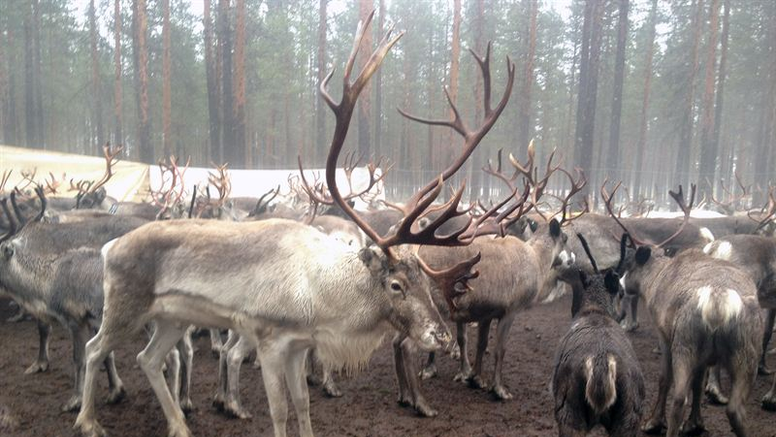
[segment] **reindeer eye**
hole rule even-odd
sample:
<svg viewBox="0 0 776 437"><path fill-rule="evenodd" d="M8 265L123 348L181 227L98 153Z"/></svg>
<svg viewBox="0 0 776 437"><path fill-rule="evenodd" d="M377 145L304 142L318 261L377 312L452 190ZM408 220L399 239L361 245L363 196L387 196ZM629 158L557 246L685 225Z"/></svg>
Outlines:
<svg viewBox="0 0 776 437"><path fill-rule="evenodd" d="M400 283L396 281L393 281L390 285L391 289L398 292L402 291L402 288Z"/></svg>

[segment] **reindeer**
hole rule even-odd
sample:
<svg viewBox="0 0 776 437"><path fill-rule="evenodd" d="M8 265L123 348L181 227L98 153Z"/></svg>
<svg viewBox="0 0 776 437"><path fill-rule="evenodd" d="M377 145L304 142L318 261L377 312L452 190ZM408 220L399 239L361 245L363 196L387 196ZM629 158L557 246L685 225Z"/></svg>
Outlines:
<svg viewBox="0 0 776 437"><path fill-rule="evenodd" d="M576 256L566 249L567 236L561 231L561 223L553 219L547 227L541 228L526 242L508 235L501 238L480 237L469 246L462 248L423 247L419 252L424 261L433 267L469 257L478 252L485 261L480 268L480 276L472 281L472 286L478 290L456 298L452 305L446 305L442 295L438 290L432 293L438 308L457 324L457 341L460 348L460 369L454 379L482 389L489 388L482 375L484 353L487 347L489 330L492 320L497 319L494 379L490 390L497 399L508 400L513 397L503 382L502 373L507 337L517 314L536 303L554 299L552 293L558 280L556 266L573 264ZM411 355L412 345L405 342L394 342L394 350L399 386L399 403L414 407L421 415L432 417L438 412L430 407L420 392L418 378ZM516 213L508 209L501 213L510 217L501 228L501 236L512 222L517 221L538 202L551 176L560 166L553 167L551 155L544 178L539 179L534 169L534 149L529 146L529 162L525 166L510 156L510 160L528 180ZM479 331L475 364L471 367L467 351L466 323L477 322ZM576 181L566 172L571 180L573 188L564 202L564 211L570 198L586 184L582 173ZM420 374L425 379L436 374L433 354ZM520 267L513 269L504 269L504 265ZM530 196L531 200L527 207L523 204ZM563 224L569 222L564 213Z"/></svg>
<svg viewBox="0 0 776 437"><path fill-rule="evenodd" d="M0 275L4 286L18 303L42 323L49 325L57 320L70 331L73 343L74 379L74 394L62 408L63 412L80 409L80 396L83 371L83 353L85 344L99 324L102 313L102 269L99 251L87 248L73 249L63 252L51 252L41 253L36 244L29 241L9 240L15 235L12 230L1 239ZM124 390L115 368L113 356L109 355L105 361L111 393L108 399L111 404L117 402L124 397ZM44 370L48 367L47 354L39 364L34 370ZM11 216L4 198L1 205L5 213ZM41 348L47 353L47 345Z"/></svg>
<svg viewBox="0 0 776 437"><path fill-rule="evenodd" d="M552 389L555 401L555 415L560 437L586 435L597 425L602 425L611 436L637 436L642 413L642 402L645 392L643 376L638 360L630 342L616 321L613 300L620 292L620 279L616 268L599 271L585 238L579 233L578 238L587 254L594 273L590 275L579 267L567 269L561 274L564 281L570 283L573 289L572 312L573 323L568 333L562 338L557 350L552 381ZM620 247L620 260L624 260L627 240L623 238Z"/></svg>
<svg viewBox="0 0 776 437"><path fill-rule="evenodd" d="M670 386L673 380L673 404L667 422L667 437L679 436L680 428L686 433L700 432L704 429L700 411L700 404L706 367L716 364L725 369L731 376L732 390L727 409L728 419L736 436L747 436L744 404L751 390L757 371L757 361L761 353L759 340L763 327L756 296L756 287L750 278L733 264L709 257L698 250L687 250L669 259L659 250L682 231L681 226L669 239L655 246L643 244L629 235L638 248L629 251L621 270L625 272L625 288L638 292L645 301L658 330L662 362L658 397L649 419L642 429L646 432L658 432L665 426L665 406ZM680 185L679 192L669 192L685 214L684 222L688 221L695 194L695 185L691 189L690 204L686 205ZM689 419L683 423L685 403L691 393L692 399ZM627 228L620 223L627 234Z"/></svg>
<svg viewBox="0 0 776 437"><path fill-rule="evenodd" d="M766 351L772 335L776 313L776 239L757 235L731 235L715 241L704 248L704 252L715 258L731 262L735 264L747 274L755 283L757 287L757 296L760 306L766 310L765 325L762 341L762 351L757 372L766 375L774 373L766 364ZM720 395L717 378L713 376L710 380L707 393L718 402L725 403L725 397ZM776 391L772 390L762 399L763 407L769 409L776 409Z"/></svg>
<svg viewBox="0 0 776 437"><path fill-rule="evenodd" d="M338 119L326 165L326 181L333 198L378 246L355 251L315 229L300 223L279 219L242 223L195 220L153 222L104 246L105 301L103 321L97 334L86 346L87 361L82 407L74 427L86 436L105 435L94 416L95 377L97 364L149 320L155 321L157 328L150 342L137 358L163 408L171 436L190 436L182 411L174 402L161 371L162 360L190 324L233 329L257 346L276 437L286 436L287 406L282 386L284 378L293 399L301 437L313 436L309 413L309 396L304 379L304 361L312 346L323 364L330 369L344 368L353 372L362 367L387 333L396 331L415 340L424 350L438 350L450 340L449 332L432 302L429 290L433 280L452 295L456 283L464 283L476 275L470 271L479 260L478 255L439 272L420 262L412 245L423 244L458 246L471 243L482 221L475 221L452 237L433 236L434 224L426 231L417 231L416 220L441 193L444 183L460 168L493 122L476 132L477 140L436 180L429 182L410 200L414 206L393 234L381 238L346 204L336 185L335 170L357 97L401 34L391 38L389 29L353 83L350 77L364 34L368 31L372 16L360 24L344 74L342 100L336 103L326 90L331 74L321 83L321 94ZM463 190L459 190L448 206L450 216L463 214L457 209ZM510 85L514 77L514 66L509 62ZM499 115L506 103L503 99L497 110Z"/></svg>
<svg viewBox="0 0 776 437"><path fill-rule="evenodd" d="M82 247L100 247L108 241L142 225L148 221L134 217L119 217L113 216L97 218L81 222L56 224L43 221L47 204L42 188L35 189L41 202L41 209L37 216L19 228L9 212L5 215L10 218L13 225L4 237L5 241L4 245L11 254L18 247L23 247L31 253L35 253L42 258L49 257L54 257L71 249ZM39 320L38 324L39 338L39 349L38 358L24 373L28 374L47 371L49 367L48 348L48 339L50 331L50 324ZM38 293L36 289L21 291L5 285L6 278L0 276L0 282L21 306L29 311L34 311L19 301L19 296L29 293Z"/></svg>

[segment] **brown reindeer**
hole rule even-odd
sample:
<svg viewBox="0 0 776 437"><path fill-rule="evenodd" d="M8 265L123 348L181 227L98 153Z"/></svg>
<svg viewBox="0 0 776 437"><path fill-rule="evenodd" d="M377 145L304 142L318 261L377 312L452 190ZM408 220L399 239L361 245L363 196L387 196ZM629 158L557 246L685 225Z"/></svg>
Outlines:
<svg viewBox="0 0 776 437"><path fill-rule="evenodd" d="M587 254L594 273L590 274L576 266L561 273L563 280L571 284L573 290L572 309L572 325L568 333L561 339L556 356L552 382L552 389L555 401L555 415L560 437L569 437L585 435L597 425L602 425L611 437L637 436L642 413L642 404L645 391L642 371L635 353L629 340L616 321L613 301L620 291L620 279L616 268L599 271L585 238L580 234L578 238ZM620 245L621 261L625 256L627 239L623 238Z"/></svg>
<svg viewBox="0 0 776 437"><path fill-rule="evenodd" d="M667 423L667 437L679 436L680 429L688 434L704 430L700 409L706 367L717 364L731 375L732 390L727 409L727 415L734 433L738 436L748 436L744 404L751 390L757 371L757 361L761 353L762 320L759 311L754 283L744 272L731 263L708 257L699 250L687 250L670 259L659 250L669 242L665 241L656 246L640 244L634 240L638 247L629 253L623 265L625 289L634 290L645 300L659 335L661 354L661 372L658 397L649 419L642 429L647 432L659 432L666 426L665 411L669 390L673 381L672 404ZM685 214L685 222L689 217L695 193L693 185L690 203L685 204L681 188L678 193L670 192ZM688 397L692 399L689 419L684 421L685 402ZM671 238L680 233L681 227Z"/></svg>

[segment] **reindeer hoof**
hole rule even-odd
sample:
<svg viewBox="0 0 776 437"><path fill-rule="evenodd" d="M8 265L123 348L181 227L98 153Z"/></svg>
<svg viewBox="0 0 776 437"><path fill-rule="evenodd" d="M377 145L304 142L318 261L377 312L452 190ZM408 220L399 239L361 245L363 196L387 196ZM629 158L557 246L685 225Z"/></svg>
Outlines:
<svg viewBox="0 0 776 437"><path fill-rule="evenodd" d="M185 415L187 415L195 410L194 409L193 403L190 398L186 397L188 398L182 399L181 399L179 404L181 408Z"/></svg>
<svg viewBox="0 0 776 437"><path fill-rule="evenodd" d="M213 406L217 411L222 412L224 411L224 407L225 403L223 396L219 391L214 397L212 403Z"/></svg>
<svg viewBox="0 0 776 437"><path fill-rule="evenodd" d="M760 363L758 366L758 375L763 375L767 376L768 375L772 375L774 372L774 370L767 367L765 363Z"/></svg>
<svg viewBox="0 0 776 437"><path fill-rule="evenodd" d="M425 367L419 374L419 377L423 380L429 379L437 376L437 370L436 366L433 365Z"/></svg>
<svg viewBox="0 0 776 437"><path fill-rule="evenodd" d="M636 323L630 323L626 324L624 328L626 332L633 332L637 330L640 326L638 322L634 322Z"/></svg>
<svg viewBox="0 0 776 437"><path fill-rule="evenodd" d="M429 406L424 402L419 403L414 407L416 411L420 416L429 418L438 416L438 411L434 409Z"/></svg>
<svg viewBox="0 0 776 437"><path fill-rule="evenodd" d="M726 396L722 394L720 388L717 386L707 386L705 392L707 398L711 404L716 405L727 405L728 399Z"/></svg>
<svg viewBox="0 0 776 437"><path fill-rule="evenodd" d="M642 432L649 434L662 434L665 430L666 426L663 420L651 419L642 427Z"/></svg>
<svg viewBox="0 0 776 437"><path fill-rule="evenodd" d="M682 434L690 436L695 436L703 434L707 430L700 419L694 420L690 419L682 425Z"/></svg>
<svg viewBox="0 0 776 437"><path fill-rule="evenodd" d="M48 371L49 367L49 361L44 361L37 360L25 370L24 374L27 375L44 372Z"/></svg>
<svg viewBox="0 0 776 437"><path fill-rule="evenodd" d="M325 382L322 387L325 395L332 398L338 398L343 396L341 391L334 382Z"/></svg>
<svg viewBox="0 0 776 437"><path fill-rule="evenodd" d="M469 386L473 388L486 389L487 385L483 379L480 375L472 375L474 376L469 376L466 380Z"/></svg>
<svg viewBox="0 0 776 437"><path fill-rule="evenodd" d="M81 396L73 395L61 408L61 412L76 412L80 410L81 404Z"/></svg>
<svg viewBox="0 0 776 437"><path fill-rule="evenodd" d="M454 376L453 380L457 382L467 383L471 375L471 370L465 370L467 371L462 371L458 373Z"/></svg>
<svg viewBox="0 0 776 437"><path fill-rule="evenodd" d="M96 421L90 420L83 420L79 417L74 425L74 429L78 432L84 437L106 437L107 435L105 431Z"/></svg>
<svg viewBox="0 0 776 437"><path fill-rule="evenodd" d="M461 350L458 344L454 344L450 352L450 355L452 359L456 361L460 360L461 354Z"/></svg>
<svg viewBox="0 0 776 437"><path fill-rule="evenodd" d="M313 373L311 373L306 376L307 385L312 386L316 386L322 384L322 379L318 376Z"/></svg>
<svg viewBox="0 0 776 437"><path fill-rule="evenodd" d="M106 404L116 404L122 401L126 396L126 391L123 386L119 386L121 387L114 388L109 394L106 400Z"/></svg>
<svg viewBox="0 0 776 437"><path fill-rule="evenodd" d="M168 437L191 437L191 432L185 424L181 424L170 427L168 434Z"/></svg>
<svg viewBox="0 0 776 437"><path fill-rule="evenodd" d="M227 401L223 406L223 411L227 416L243 420L250 419L252 418L252 415L245 410L237 401Z"/></svg>
<svg viewBox="0 0 776 437"><path fill-rule="evenodd" d="M504 386L500 385L496 385L491 389L491 393L498 399L504 401L513 399L513 395L507 391L507 390Z"/></svg>
<svg viewBox="0 0 776 437"><path fill-rule="evenodd" d="M776 394L772 391L764 396L761 401L761 409L768 411L776 411Z"/></svg>

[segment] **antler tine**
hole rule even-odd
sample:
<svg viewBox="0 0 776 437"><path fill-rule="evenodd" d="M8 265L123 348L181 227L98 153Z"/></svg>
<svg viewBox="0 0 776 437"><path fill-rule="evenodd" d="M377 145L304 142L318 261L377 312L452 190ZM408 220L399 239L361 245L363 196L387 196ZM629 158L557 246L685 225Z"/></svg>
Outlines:
<svg viewBox="0 0 776 437"><path fill-rule="evenodd" d="M776 219L776 186L769 186L768 195L768 202L760 209L761 213L758 219L752 216L752 211L747 211L747 216L752 220L758 223L758 225L755 231L756 232L765 227L769 221Z"/></svg>
<svg viewBox="0 0 776 437"><path fill-rule="evenodd" d="M677 237L681 233L688 223L695 198L697 186L692 183L691 188L690 201L688 206L685 202L682 185L679 185L679 192L669 191L669 195L674 199L684 213L684 220L675 233L659 244L655 247L663 247Z"/></svg>
<svg viewBox="0 0 776 437"><path fill-rule="evenodd" d="M123 149L123 145L118 145L115 149L111 150L110 142L107 142L105 146L103 146L103 151L106 162L106 172L98 182L91 185L88 192L92 193L104 185L113 175L113 165L118 162L118 155Z"/></svg>
<svg viewBox="0 0 776 437"><path fill-rule="evenodd" d="M4 192L5 191L5 187L14 169L4 170L1 180L0 178L0 193Z"/></svg>
<svg viewBox="0 0 776 437"><path fill-rule="evenodd" d="M581 216L583 214L580 214L573 218L567 218L568 202L587 185L587 181L584 172L580 167L576 167L575 170L579 178L575 181L570 172L562 168L558 169L568 177L571 185L569 192L562 201L561 211L562 215L560 224L562 225L567 224Z"/></svg>
<svg viewBox="0 0 776 437"><path fill-rule="evenodd" d="M23 170L21 171L22 181L26 183L21 187L15 187L15 190L21 192L27 189L30 185L35 184L35 177L37 173L37 167L31 171Z"/></svg>
<svg viewBox="0 0 776 437"><path fill-rule="evenodd" d="M618 216L613 212L612 202L618 189L619 189L622 184L622 180L618 182L613 189L611 195L607 192L606 187L609 178L606 178L601 187L601 196L607 211L612 218L623 230L630 238L632 242L638 245L644 245L644 242L635 238L633 233L627 229Z"/></svg>
<svg viewBox="0 0 776 437"><path fill-rule="evenodd" d="M11 212L8 206L8 200L5 196L0 201L0 205L9 223L9 228L5 235L0 238L0 243L6 241L10 238L16 233L18 229L16 221Z"/></svg>
<svg viewBox="0 0 776 437"><path fill-rule="evenodd" d="M599 273L599 269L595 260L593 256L590 248L588 243L581 233L576 234L582 245L584 250L586 253L590 261L595 273Z"/></svg>
<svg viewBox="0 0 776 437"><path fill-rule="evenodd" d="M503 149L500 148L497 152L497 165L496 169L493 169L491 160L489 158L487 165L481 169L486 173L496 177L504 182L512 192L517 190L514 184L519 175L519 171L516 168L511 177L507 177L507 175L503 173L502 168L502 155Z"/></svg>
<svg viewBox="0 0 776 437"><path fill-rule="evenodd" d="M27 222L20 209L17 203L16 198L16 191L12 191L10 195L10 199L14 214L15 214L19 222L19 226L23 228Z"/></svg>

